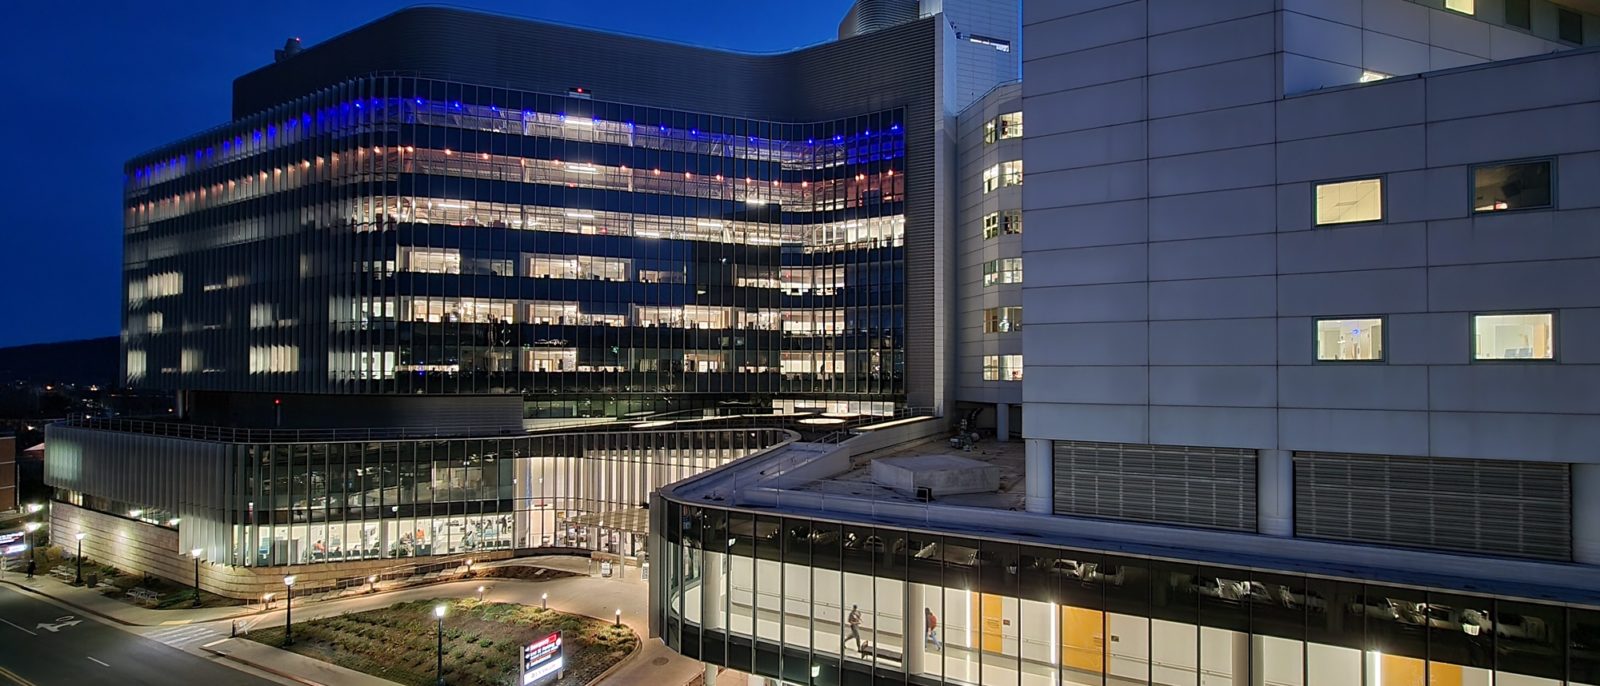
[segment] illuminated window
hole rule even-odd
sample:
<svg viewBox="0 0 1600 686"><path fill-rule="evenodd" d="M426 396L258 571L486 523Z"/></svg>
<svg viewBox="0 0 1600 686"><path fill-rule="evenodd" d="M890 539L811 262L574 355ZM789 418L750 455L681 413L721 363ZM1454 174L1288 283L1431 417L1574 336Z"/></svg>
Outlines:
<svg viewBox="0 0 1600 686"><path fill-rule="evenodd" d="M1554 360L1554 316L1551 312L1518 314L1474 315L1474 358L1478 360Z"/></svg>
<svg viewBox="0 0 1600 686"><path fill-rule="evenodd" d="M248 361L248 370L250 374L269 373L298 372L299 353L297 346L274 345L276 346L253 346L249 348Z"/></svg>
<svg viewBox="0 0 1600 686"><path fill-rule="evenodd" d="M1022 232L1022 213L1020 209L1007 210L1000 213L1000 229L1002 234L1009 235L1020 235Z"/></svg>
<svg viewBox="0 0 1600 686"><path fill-rule="evenodd" d="M983 285L1022 283L1022 258L1003 258L986 262L983 268Z"/></svg>
<svg viewBox="0 0 1600 686"><path fill-rule="evenodd" d="M1021 185L1022 181L1022 160L1003 162L984 171L983 180L985 193L991 192L1003 186Z"/></svg>
<svg viewBox="0 0 1600 686"><path fill-rule="evenodd" d="M990 47L1000 52L1011 52L1011 42L1001 39L988 37L977 35L969 35L968 40L973 43Z"/></svg>
<svg viewBox="0 0 1600 686"><path fill-rule="evenodd" d="M146 279L145 291L150 299L183 294L183 282L182 275L177 272L166 272L162 273L149 275Z"/></svg>
<svg viewBox="0 0 1600 686"><path fill-rule="evenodd" d="M984 381L1013 381L1020 382L1023 378L1023 366L1022 355L994 355L983 357L982 364Z"/></svg>
<svg viewBox="0 0 1600 686"><path fill-rule="evenodd" d="M1523 209L1552 207L1552 163L1548 160L1531 162L1474 167L1474 211L1479 213Z"/></svg>
<svg viewBox="0 0 1600 686"><path fill-rule="evenodd" d="M1317 184L1315 188L1315 224L1326 225L1374 221L1381 220L1383 215L1382 204L1382 179L1375 178Z"/></svg>
<svg viewBox="0 0 1600 686"><path fill-rule="evenodd" d="M144 351L137 349L128 349L126 357L126 373L128 381L141 379L147 375L147 357Z"/></svg>
<svg viewBox="0 0 1600 686"><path fill-rule="evenodd" d="M408 272L450 274L461 274L461 256L459 251L454 249L407 247L399 248L399 261L400 269Z"/></svg>
<svg viewBox="0 0 1600 686"><path fill-rule="evenodd" d="M991 143L1004 139L1019 138L1023 136L1022 116L1020 112L1004 113L985 124L985 143Z"/></svg>
<svg viewBox="0 0 1600 686"><path fill-rule="evenodd" d="M1446 9L1470 15L1475 14L1475 0L1445 0L1445 7Z"/></svg>
<svg viewBox="0 0 1600 686"><path fill-rule="evenodd" d="M1383 361L1383 320L1379 318L1358 319L1326 319L1317 321L1317 361Z"/></svg>
<svg viewBox="0 0 1600 686"><path fill-rule="evenodd" d="M984 309L984 333L1006 333L1018 330L1022 327L1021 306L988 308Z"/></svg>
<svg viewBox="0 0 1600 686"><path fill-rule="evenodd" d="M990 239L1002 234L1010 235L1021 234L1022 228L1021 210L1006 210L1001 212L991 213L983 217L983 235L984 239Z"/></svg>
<svg viewBox="0 0 1600 686"><path fill-rule="evenodd" d="M274 306L270 303L255 303L250 306L249 313L249 324L251 328L262 328L274 326L277 322L274 312Z"/></svg>
<svg viewBox="0 0 1600 686"><path fill-rule="evenodd" d="M203 368L202 362L203 358L201 350L192 348L186 348L181 350L180 355L180 369L182 373L199 373Z"/></svg>

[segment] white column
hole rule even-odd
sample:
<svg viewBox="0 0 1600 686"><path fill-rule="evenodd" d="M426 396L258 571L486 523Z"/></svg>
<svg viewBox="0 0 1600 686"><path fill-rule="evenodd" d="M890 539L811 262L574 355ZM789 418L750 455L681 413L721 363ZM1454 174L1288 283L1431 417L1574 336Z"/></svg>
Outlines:
<svg viewBox="0 0 1600 686"><path fill-rule="evenodd" d="M725 626L727 576L724 573L724 566L729 563L728 555L716 553L704 553L701 568L700 588L702 603L702 623L706 630L721 629Z"/></svg>
<svg viewBox="0 0 1600 686"><path fill-rule="evenodd" d="M1031 439L1025 439L1025 506L1027 512L1049 514L1053 512L1053 495L1054 475L1052 442L1047 439Z"/></svg>
<svg viewBox="0 0 1600 686"><path fill-rule="evenodd" d="M903 648L905 655L905 665L909 674L918 674L922 672L926 648L926 640L924 608L928 607L925 596L925 588L920 584L907 581L906 605L903 615Z"/></svg>
<svg viewBox="0 0 1600 686"><path fill-rule="evenodd" d="M1006 403L997 403L995 408L996 416L996 440L1000 442L1004 442L1008 441L1010 432L1009 428L1010 410L1010 404Z"/></svg>
<svg viewBox="0 0 1600 686"><path fill-rule="evenodd" d="M704 686L717 686L718 666L707 663L704 670Z"/></svg>
<svg viewBox="0 0 1600 686"><path fill-rule="evenodd" d="M1294 536L1294 480L1292 455L1290 451L1278 450L1260 450L1256 477L1257 481L1257 522L1258 533L1271 536L1290 537Z"/></svg>
<svg viewBox="0 0 1600 686"><path fill-rule="evenodd" d="M1573 558L1575 562L1588 565L1600 565L1600 464L1573 464L1571 470L1572 487L1571 500L1573 505L1572 518Z"/></svg>

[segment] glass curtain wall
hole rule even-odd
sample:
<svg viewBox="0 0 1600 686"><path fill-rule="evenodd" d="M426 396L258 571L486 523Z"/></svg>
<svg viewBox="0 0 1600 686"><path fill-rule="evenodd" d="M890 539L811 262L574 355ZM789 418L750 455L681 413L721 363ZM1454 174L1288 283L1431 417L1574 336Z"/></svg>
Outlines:
<svg viewBox="0 0 1600 686"><path fill-rule="evenodd" d="M795 684L941 684L1247 686L1595 686L1600 680L1600 610L1141 558L758 514L665 502L655 514L666 576L654 586L665 642L686 656Z"/></svg>
<svg viewBox="0 0 1600 686"><path fill-rule="evenodd" d="M630 555L643 552L643 528L608 527L586 515L641 511L654 489L785 441L788 433L777 430L605 432L500 438L236 445L237 485L233 548L238 563L250 566L290 565L544 547L572 547Z"/></svg>
<svg viewBox="0 0 1600 686"><path fill-rule="evenodd" d="M805 124L756 121L423 79L375 78L350 81L130 163L125 201L128 261L127 380L165 388L362 393L523 393L532 416L613 416L778 397L892 402L903 401L905 142L901 110ZM780 364L786 353L836 355L839 363L795 369ZM805 288L784 288L792 273L814 276ZM571 364L544 364L537 352L556 352ZM272 351L250 365L248 350ZM165 326L183 312L185 326Z"/></svg>

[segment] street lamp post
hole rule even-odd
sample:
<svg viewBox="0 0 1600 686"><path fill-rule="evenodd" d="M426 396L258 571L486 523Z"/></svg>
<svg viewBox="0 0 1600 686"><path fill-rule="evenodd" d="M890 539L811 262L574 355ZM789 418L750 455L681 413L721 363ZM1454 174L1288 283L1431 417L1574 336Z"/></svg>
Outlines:
<svg viewBox="0 0 1600 686"><path fill-rule="evenodd" d="M288 575L283 578L283 582L286 588L285 601L286 599L286 610L285 633L284 645L287 646L293 644L292 633L292 589L296 579L295 575Z"/></svg>
<svg viewBox="0 0 1600 686"><path fill-rule="evenodd" d="M86 533L80 531L74 535L77 542L76 565L76 583L80 585L83 583L82 570L82 544L87 535Z"/></svg>
<svg viewBox="0 0 1600 686"><path fill-rule="evenodd" d="M614 626L620 629L621 625L620 618L622 610L619 607L615 612L615 619Z"/></svg>
<svg viewBox="0 0 1600 686"><path fill-rule="evenodd" d="M369 592L375 592L375 584L378 578L377 575L372 575L367 578L369 585Z"/></svg>
<svg viewBox="0 0 1600 686"><path fill-rule="evenodd" d="M194 595L192 600L191 607L200 607L200 556L203 551L201 548L195 548L190 551L194 564Z"/></svg>
<svg viewBox="0 0 1600 686"><path fill-rule="evenodd" d="M444 686L445 683L442 675L443 619L446 613L446 606L442 603L435 606L434 611L437 621L437 640L436 663L436 682L437 686Z"/></svg>
<svg viewBox="0 0 1600 686"><path fill-rule="evenodd" d="M28 534L28 541L31 551L37 551L37 531L41 528L41 524L37 522L30 522L25 525L25 529ZM30 552L31 556L36 554L34 552Z"/></svg>
<svg viewBox="0 0 1600 686"><path fill-rule="evenodd" d="M485 586L481 585L477 587L478 602L482 603L484 598Z"/></svg>
<svg viewBox="0 0 1600 686"><path fill-rule="evenodd" d="M541 594L541 609L548 609L548 593L546 592Z"/></svg>

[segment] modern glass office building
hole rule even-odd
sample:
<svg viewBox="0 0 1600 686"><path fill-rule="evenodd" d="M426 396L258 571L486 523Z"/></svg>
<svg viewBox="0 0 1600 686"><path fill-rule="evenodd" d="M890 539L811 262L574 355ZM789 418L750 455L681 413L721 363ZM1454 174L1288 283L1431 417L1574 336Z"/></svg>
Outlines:
<svg viewBox="0 0 1600 686"><path fill-rule="evenodd" d="M419 556L575 548L638 556L647 522L641 511L651 489L767 446L788 428L819 429L934 408L944 401L944 202L937 187L945 109L939 47L955 35L934 16L814 47L766 55L743 54L453 9L413 7L304 49L292 41L273 62L234 81L233 121L134 158L126 164L123 367L127 385L177 393L177 412L162 421L89 421L52 426L46 478L58 491L56 527L90 531L85 553L131 569L169 575L163 560L174 551L203 550L206 559L264 579L287 566L348 564L339 575ZM585 434L538 434L609 421Z"/></svg>
<svg viewBox="0 0 1600 686"><path fill-rule="evenodd" d="M388 77L346 81L133 163L128 184L127 381L169 389L367 394L524 394L535 416L615 415L761 397L827 401L884 413L904 398L906 138L903 108L814 123L789 124L619 104L574 94L540 94L443 81Z"/></svg>
<svg viewBox="0 0 1600 686"><path fill-rule="evenodd" d="M424 438L340 431L300 437L289 431L227 430L147 424L131 420L90 420L52 427L53 482L65 495L63 503L178 532L187 550L200 547L210 562L243 567L271 567L361 561L394 562L422 556L538 549L580 549L637 558L644 552L645 506L652 490L796 436L783 429L743 428L673 429L669 427L479 438Z"/></svg>
<svg viewBox="0 0 1600 686"><path fill-rule="evenodd" d="M936 315L912 296L932 291L937 219L933 186L937 22L932 18L809 49L767 56L744 55L431 7L396 13L240 78L235 85L235 122L137 157L127 165L124 372L129 385L181 392L191 407L215 405L218 394L422 395L521 395L529 417L610 417L729 405L887 414L904 405L933 406L938 339L924 335ZM529 47L510 55L486 51L484 36ZM561 57L568 51L607 53L617 59L576 63ZM457 37L446 50L418 47L421 38Z"/></svg>

